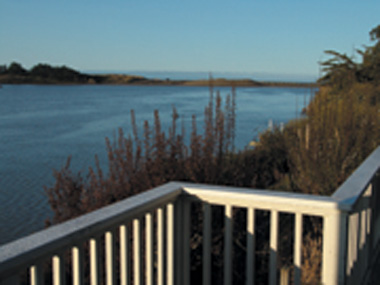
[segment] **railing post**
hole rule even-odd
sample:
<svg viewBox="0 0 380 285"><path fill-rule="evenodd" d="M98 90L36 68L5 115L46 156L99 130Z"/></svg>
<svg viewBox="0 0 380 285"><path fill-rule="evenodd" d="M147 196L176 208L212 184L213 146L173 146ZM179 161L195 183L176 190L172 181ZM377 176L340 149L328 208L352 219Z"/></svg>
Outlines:
<svg viewBox="0 0 380 285"><path fill-rule="evenodd" d="M347 213L336 209L332 214L324 216L323 227L323 248L322 271L322 284L344 284L345 278L345 263L347 236Z"/></svg>

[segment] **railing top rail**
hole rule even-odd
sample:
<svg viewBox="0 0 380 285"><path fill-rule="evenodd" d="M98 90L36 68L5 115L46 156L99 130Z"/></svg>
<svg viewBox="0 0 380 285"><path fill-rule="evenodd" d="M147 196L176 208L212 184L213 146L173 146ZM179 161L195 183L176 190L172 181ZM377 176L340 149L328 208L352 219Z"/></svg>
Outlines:
<svg viewBox="0 0 380 285"><path fill-rule="evenodd" d="M341 205L341 207L352 209L363 193L371 182L373 178L380 169L380 146L376 148L353 173L334 193L331 197Z"/></svg>
<svg viewBox="0 0 380 285"><path fill-rule="evenodd" d="M0 276L11 274L14 269L24 265L28 265L27 260L37 260L42 257L51 254L56 254L61 248L74 245L89 238L98 236L99 234L125 222L129 219L136 217L150 210L165 204L176 199L181 194L182 190L174 183L169 183L129 198L76 218L49 228L13 242L0 246Z"/></svg>
<svg viewBox="0 0 380 285"><path fill-rule="evenodd" d="M259 209L270 209L287 212L299 212L312 215L322 215L328 212L340 210L347 210L339 207L338 203L330 197L326 196L319 196L306 194L285 192L268 190L262 190L247 188L243 188L223 186L208 185L187 183L179 183L185 194L191 195L192 197L212 204L229 205L240 207L253 207Z"/></svg>

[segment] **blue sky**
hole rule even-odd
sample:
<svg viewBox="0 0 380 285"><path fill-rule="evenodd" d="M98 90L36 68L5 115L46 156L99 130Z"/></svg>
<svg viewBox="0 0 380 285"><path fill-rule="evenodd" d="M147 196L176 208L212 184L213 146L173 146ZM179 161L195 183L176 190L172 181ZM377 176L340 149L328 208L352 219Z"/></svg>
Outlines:
<svg viewBox="0 0 380 285"><path fill-rule="evenodd" d="M120 71L138 70L145 71L189 71L275 74L318 77L319 71L318 61L325 59L324 50L332 49L352 55L354 48L361 48L363 44L369 45L369 31L380 23L380 1L376 0L322 0L316 1L302 0L264 0L174 1L170 0L150 1L111 0L105 1L91 0L0 0L0 64L8 64L14 60L29 68L40 62L56 65L65 65L79 70Z"/></svg>

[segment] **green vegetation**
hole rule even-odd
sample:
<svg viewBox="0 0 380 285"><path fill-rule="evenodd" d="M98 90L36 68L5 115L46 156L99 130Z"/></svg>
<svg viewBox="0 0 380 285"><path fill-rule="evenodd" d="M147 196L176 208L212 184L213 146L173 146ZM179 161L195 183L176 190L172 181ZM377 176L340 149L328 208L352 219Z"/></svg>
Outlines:
<svg viewBox="0 0 380 285"><path fill-rule="evenodd" d="M330 195L352 172L380 143L380 25L370 32L375 45L358 52L362 57L362 62L355 62L345 55L330 51L326 53L333 55L332 59L321 64L325 67L326 74L320 81L322 85L319 92L307 109L307 117L302 120L289 124L284 135L289 137L287 146L291 168L289 174L291 185L290 189L294 191Z"/></svg>
<svg viewBox="0 0 380 285"><path fill-rule="evenodd" d="M38 64L29 70L22 67L20 63L13 62L8 67L5 65L0 66L0 83L7 84L151 84L158 83L154 80L149 80L143 77L128 75L93 75L81 73L65 66L53 67L47 64Z"/></svg>
<svg viewBox="0 0 380 285"><path fill-rule="evenodd" d="M158 112L155 112L155 119L153 129L145 121L143 138L139 138L133 110L131 114L133 128L131 136L125 137L120 129L118 139L112 142L107 138L109 169L105 174L98 164L96 169L90 168L88 175L70 172L70 159L63 169L55 172L56 184L46 190L54 215L49 224L58 223L172 180L273 189L314 194L330 195L380 143L380 25L369 33L375 44L358 53L362 56L362 62L357 62L345 55L331 51L326 52L334 57L323 63L326 75L320 79L320 89L307 108L305 118L291 122L281 131L277 129L261 133L259 142L255 148L238 151L234 150L235 114L235 90L227 98L224 108L218 93L214 101L214 93L211 87L209 104L205 109L203 135L199 134L194 116L191 132L191 139L188 145L184 141L184 129L178 132L178 114L173 108L172 125L167 134L162 130ZM311 218L305 229L303 254L304 268L301 279L306 283L313 283L319 274L321 258L320 220ZM268 248L268 231L258 228L257 241L263 252ZM280 248L292 248L285 244L291 239L285 234L285 240L280 241ZM236 226L236 243L244 243L243 235L239 235L239 230ZM195 255L200 254L200 243L192 245ZM19 66L13 66L12 71L18 73L26 72ZM244 272L243 265L235 264L235 272ZM213 253L213 263L221 262L216 253ZM201 269L201 265L195 264L194 273ZM290 264L289 258L280 261L284 264ZM259 218L263 220L269 218L264 214ZM260 266L265 269L265 257ZM222 232L221 222L216 224ZM193 229L194 234L200 229ZM193 209L194 213L200 210Z"/></svg>
<svg viewBox="0 0 380 285"><path fill-rule="evenodd" d="M53 67L47 64L39 64L33 67L29 70L24 69L21 64L14 62L7 67L6 65L0 65L0 84L96 84L129 85L147 85L204 86L209 86L209 80L189 80L151 79L140 76L123 74L107 74L97 75L81 73L65 66L57 67ZM276 82L260 82L249 79L229 79L219 78L212 81L215 86L246 87L272 86L299 87L315 86L315 83Z"/></svg>
<svg viewBox="0 0 380 285"><path fill-rule="evenodd" d="M90 76L81 73L65 66L59 67L52 67L46 64L39 64L35 66L29 70L24 69L19 63L14 62L8 67L3 65L0 69L0 83L17 84L27 83L36 84L46 84L69 83L86 83L90 80Z"/></svg>

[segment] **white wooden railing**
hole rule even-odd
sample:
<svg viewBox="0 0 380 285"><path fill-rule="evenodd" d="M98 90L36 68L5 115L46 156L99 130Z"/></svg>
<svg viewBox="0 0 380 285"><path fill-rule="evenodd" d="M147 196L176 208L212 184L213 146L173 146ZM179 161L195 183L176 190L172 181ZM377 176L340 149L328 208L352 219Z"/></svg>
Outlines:
<svg viewBox="0 0 380 285"><path fill-rule="evenodd" d="M93 212L47 229L0 247L0 284L42 284L46 281L53 284L191 284L191 243L192 227L191 204L202 204L202 253L201 260L203 284L211 284L212 262L211 254L212 244L212 207L224 207L223 240L223 284L233 284L234 247L233 226L242 223L234 218L235 209L242 209L246 213L245 270L246 284L254 284L256 277L255 267L256 231L259 221L254 217L261 211L270 212L268 284L279 283L278 248L282 237L279 233L281 214L288 213L294 217L292 283L300 284L303 267L302 248L306 216L316 216L322 219L322 251L321 284L365 284L371 276L373 265L379 255L380 227L380 190L380 146L331 197L217 186L172 182Z"/></svg>

